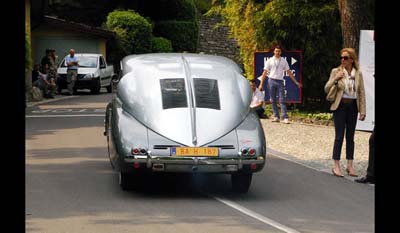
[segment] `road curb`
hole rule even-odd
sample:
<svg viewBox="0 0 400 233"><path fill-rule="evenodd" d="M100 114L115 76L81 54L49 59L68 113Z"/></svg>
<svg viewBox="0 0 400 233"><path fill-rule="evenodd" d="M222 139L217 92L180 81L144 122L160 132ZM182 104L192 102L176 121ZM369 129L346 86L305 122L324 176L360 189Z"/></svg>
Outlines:
<svg viewBox="0 0 400 233"><path fill-rule="evenodd" d="M314 170L332 175L331 168L332 167L327 167L326 165L317 163L308 162L308 163L303 161L299 159L294 156L277 151L267 147L267 153L280 158L300 165ZM354 182L355 178L356 179L361 177L356 177L344 176L344 179L346 179ZM372 184L367 184L374 187L376 185Z"/></svg>
<svg viewBox="0 0 400 233"><path fill-rule="evenodd" d="M65 96L61 97L57 97L53 99L47 99L40 101L33 102L29 102L27 103L27 107L30 107L42 104L53 102L57 101L62 100L78 97L79 96Z"/></svg>

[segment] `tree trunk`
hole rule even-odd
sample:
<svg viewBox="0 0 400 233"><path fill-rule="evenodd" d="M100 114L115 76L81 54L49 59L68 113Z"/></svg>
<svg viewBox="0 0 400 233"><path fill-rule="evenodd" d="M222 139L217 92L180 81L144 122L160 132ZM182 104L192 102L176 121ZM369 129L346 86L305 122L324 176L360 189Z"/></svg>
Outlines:
<svg viewBox="0 0 400 233"><path fill-rule="evenodd" d="M369 0L338 0L339 10L340 12L342 29L343 45L344 48L349 47L354 48L358 55L359 45L360 30L364 30L371 29L371 18L369 17L371 12L369 7L371 4Z"/></svg>

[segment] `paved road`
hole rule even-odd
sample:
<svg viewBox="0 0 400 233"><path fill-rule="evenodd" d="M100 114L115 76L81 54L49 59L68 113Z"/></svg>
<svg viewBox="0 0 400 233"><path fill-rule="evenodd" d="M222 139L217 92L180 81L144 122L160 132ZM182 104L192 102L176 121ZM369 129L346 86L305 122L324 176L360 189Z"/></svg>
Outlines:
<svg viewBox="0 0 400 233"><path fill-rule="evenodd" d="M54 233L71 232L95 232L99 233L122 232L227 232L231 233L246 232L298 232L311 233L374 232L374 187L355 183L349 180L334 177L328 173L320 172L268 154L266 169L253 175L253 181L248 194L235 194L230 189L230 179L227 175L163 177L157 176L146 177L147 185L138 191L124 192L118 187L118 174L113 171L108 160L106 142L103 132L103 115L106 104L111 98L111 94L102 94L97 96L85 95L27 108L26 119L26 232Z"/></svg>

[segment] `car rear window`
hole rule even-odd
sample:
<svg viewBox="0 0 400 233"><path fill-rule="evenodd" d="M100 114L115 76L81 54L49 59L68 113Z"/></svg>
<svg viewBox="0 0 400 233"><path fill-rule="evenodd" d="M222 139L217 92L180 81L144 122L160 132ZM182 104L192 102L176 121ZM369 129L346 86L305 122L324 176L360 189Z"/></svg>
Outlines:
<svg viewBox="0 0 400 233"><path fill-rule="evenodd" d="M217 80L211 79L201 78L192 79L194 80L195 95L196 101L196 107L203 108L208 108L220 110L220 106L219 93L218 84Z"/></svg>
<svg viewBox="0 0 400 233"><path fill-rule="evenodd" d="M160 83L162 95L162 99L163 109L176 108L181 108L188 107L185 83L185 79L160 79ZM197 78L193 79L194 85L194 90L196 102L196 107L201 108L207 108L220 110L220 103L219 96L218 81L213 79Z"/></svg>
<svg viewBox="0 0 400 233"><path fill-rule="evenodd" d="M187 106L187 99L186 94L185 83L184 79L160 79L160 83L162 95L162 99L163 109L188 107Z"/></svg>

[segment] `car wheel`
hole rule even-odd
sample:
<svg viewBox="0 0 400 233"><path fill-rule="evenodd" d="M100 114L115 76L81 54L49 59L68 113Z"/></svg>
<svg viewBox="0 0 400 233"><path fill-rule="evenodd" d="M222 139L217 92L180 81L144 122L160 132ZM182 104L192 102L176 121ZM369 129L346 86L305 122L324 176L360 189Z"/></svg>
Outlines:
<svg viewBox="0 0 400 233"><path fill-rule="evenodd" d="M113 89L112 81L111 83L110 81L110 85L106 87L108 93L112 93Z"/></svg>
<svg viewBox="0 0 400 233"><path fill-rule="evenodd" d="M132 175L127 173L120 172L119 175L119 184L122 189L122 190L127 191L132 190L132 185L131 183L132 179Z"/></svg>
<svg viewBox="0 0 400 233"><path fill-rule="evenodd" d="M73 95L77 95L78 94L77 89L78 88L74 86L73 89Z"/></svg>
<svg viewBox="0 0 400 233"><path fill-rule="evenodd" d="M238 173L233 173L231 176L232 189L236 192L241 193L247 193L249 189L251 183L252 177L252 173L236 172Z"/></svg>
<svg viewBox="0 0 400 233"><path fill-rule="evenodd" d="M91 90L90 88L92 94L99 94L101 88L100 81L99 81L95 83L93 87L91 87Z"/></svg>

